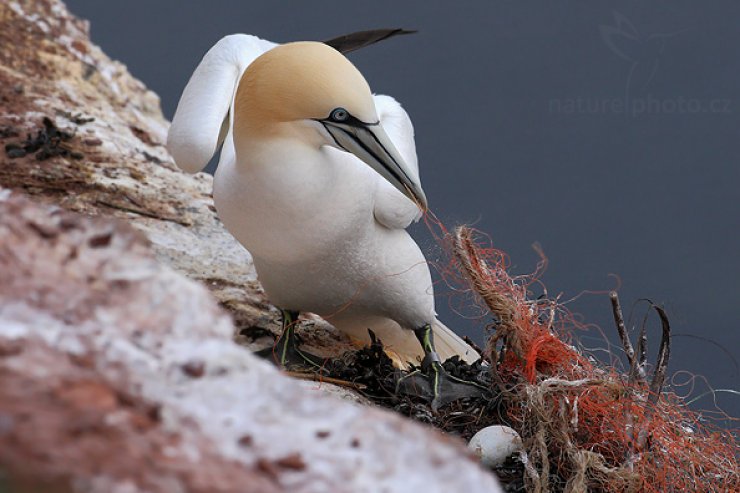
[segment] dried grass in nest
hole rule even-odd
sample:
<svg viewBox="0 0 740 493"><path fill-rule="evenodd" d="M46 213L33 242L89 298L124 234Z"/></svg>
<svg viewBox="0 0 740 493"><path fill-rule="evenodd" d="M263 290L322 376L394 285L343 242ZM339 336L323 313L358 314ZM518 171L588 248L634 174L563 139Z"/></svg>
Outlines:
<svg viewBox="0 0 740 493"><path fill-rule="evenodd" d="M731 432L714 429L686 407L679 397L663 389L669 353L670 324L662 308L654 306L662 323L663 335L654 374L649 383L646 373L646 337L642 333L635 351L625 330L618 297L612 292L614 316L630 366L628 375L590 360L563 338L575 322L557 301L528 300L529 288L544 267L544 259L533 276L514 278L507 273L507 258L501 251L478 244L469 228L457 228L453 238L456 267L495 318L495 332L485 349L492 364L493 381L500 389L511 422L523 438L527 490L536 492L564 491L570 493L601 491L610 492L740 492L736 438Z"/></svg>

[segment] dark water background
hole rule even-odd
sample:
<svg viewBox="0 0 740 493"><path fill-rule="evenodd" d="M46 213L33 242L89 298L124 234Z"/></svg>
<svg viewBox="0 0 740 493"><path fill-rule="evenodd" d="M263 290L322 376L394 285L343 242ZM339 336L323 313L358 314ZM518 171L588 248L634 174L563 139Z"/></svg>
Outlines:
<svg viewBox="0 0 740 493"><path fill-rule="evenodd" d="M255 34L274 41L319 40L361 29L401 26L420 30L418 34L386 42L350 56L376 92L391 94L404 104L415 125L424 187L434 212L449 226L471 222L511 256L513 273L529 273L539 259L530 246L539 241L551 263L543 279L550 295L569 300L583 291L602 292L621 282L620 295L627 312L635 300L646 297L665 305L674 327L672 370L680 381L702 374L715 389L737 389L739 376L740 242L740 3L733 1L483 1L462 3L425 0L402 2L386 0L360 3L331 1L129 0L118 2L67 0L73 12L92 21L92 40L160 95L165 115L171 118L182 88L204 52L224 34L239 32ZM604 294L583 294L567 306L615 340L609 300ZM463 320L449 305L449 290L438 286L440 319L480 341L486 320ZM740 417L740 396L718 392L715 400L729 413ZM603 333L595 328L578 336L585 346L607 348ZM415 227L414 234L433 260L438 255L424 225ZM698 378L692 395L700 396L710 385ZM713 408L713 397L698 398L695 407ZM653 353L657 347L657 324L651 331Z"/></svg>

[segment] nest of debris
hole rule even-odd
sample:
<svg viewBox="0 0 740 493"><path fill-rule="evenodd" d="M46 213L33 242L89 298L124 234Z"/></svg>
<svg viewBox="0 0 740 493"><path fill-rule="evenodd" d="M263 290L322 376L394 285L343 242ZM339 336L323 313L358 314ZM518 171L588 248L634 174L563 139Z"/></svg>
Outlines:
<svg viewBox="0 0 740 493"><path fill-rule="evenodd" d="M451 237L455 256L455 270L496 321L484 355L491 364L491 376L509 425L521 435L526 450L521 454L527 492L658 492L681 491L710 492L740 491L736 434L704 421L664 385L670 349L670 324L666 313L660 306L650 305L660 320L662 335L653 373L648 375L647 342L644 325L635 348L627 335L618 295L613 291L610 296L616 325L629 365L627 373L599 363L568 342L569 335L578 325L566 309L555 300L531 299L530 286L537 281L545 260L533 275L513 278L507 271L508 260L504 253L490 246L481 246L469 228L458 228Z"/></svg>
<svg viewBox="0 0 740 493"><path fill-rule="evenodd" d="M340 358L327 360L320 372L327 377L339 382L349 382L356 391L376 404L388 408L419 421L429 424L444 431L469 439L483 427L502 422L503 416L500 401L494 392L461 399L433 412L430 406L430 396L398 392L398 382L410 372L421 369L413 366L407 371L397 369L385 352L382 341L376 339L373 334L371 344L354 352L347 353ZM481 361L471 365L454 356L443 363L446 373L465 381L473 382L491 387L490 368Z"/></svg>
<svg viewBox="0 0 740 493"><path fill-rule="evenodd" d="M460 228L441 237L455 254L444 274L447 280L470 292L492 317L491 333L481 361L471 366L455 358L444 363L446 371L461 378L488 384L491 393L455 402L433 413L425 398L397 394L397 382L405 374L395 368L383 350L382 342L374 339L370 346L327 362L320 372L327 378L351 383L357 391L377 404L467 439L484 427L501 423L516 429L523 441L524 451L495 470L509 491L554 492L717 492L740 491L736 433L713 426L687 407L683 400L664 386L670 349L670 324L666 313L660 306L650 305L661 323L662 337L653 372L648 375L647 342L644 327L634 347L628 337L617 293L610 293L615 322L629 365L627 372L600 363L570 343L569 336L578 325L571 314L555 300L534 299L530 289L545 268L544 258L534 274L514 278L507 272L508 260L505 254L489 245L483 247L470 228Z"/></svg>

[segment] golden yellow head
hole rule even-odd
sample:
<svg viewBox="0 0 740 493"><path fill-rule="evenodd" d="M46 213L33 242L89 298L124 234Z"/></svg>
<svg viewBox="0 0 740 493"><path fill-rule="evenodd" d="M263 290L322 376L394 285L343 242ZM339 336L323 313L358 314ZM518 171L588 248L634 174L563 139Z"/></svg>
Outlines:
<svg viewBox="0 0 740 493"><path fill-rule="evenodd" d="M302 120L327 118L333 110L339 107L344 108L353 116L365 122L377 122L377 116L370 89L364 77L350 61L336 50L322 43L314 42L295 42L278 46L260 56L250 65L243 75L236 94L235 113L237 127L246 124L252 131L272 124Z"/></svg>

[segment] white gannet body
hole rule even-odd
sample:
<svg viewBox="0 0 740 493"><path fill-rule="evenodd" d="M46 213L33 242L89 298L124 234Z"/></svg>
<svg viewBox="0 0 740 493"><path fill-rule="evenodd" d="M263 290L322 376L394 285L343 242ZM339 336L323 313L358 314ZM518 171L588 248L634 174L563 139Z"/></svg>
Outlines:
<svg viewBox="0 0 740 493"><path fill-rule="evenodd" d="M179 167L192 173L203 169L222 141L223 147L214 182L214 199L220 220L253 257L258 276L270 301L284 309L317 313L358 341L368 341L369 328L403 361L416 361L425 354L413 331L429 324L433 327L437 351L443 359L456 355L471 363L479 358L475 351L435 318L432 280L424 256L405 228L420 217L419 207L426 207L426 199L421 189L412 126L408 115L393 98L371 94L368 84L358 70L339 52L321 43L301 42L278 45L247 35L232 35L222 39L207 53L183 92L168 138L168 146Z"/></svg>

